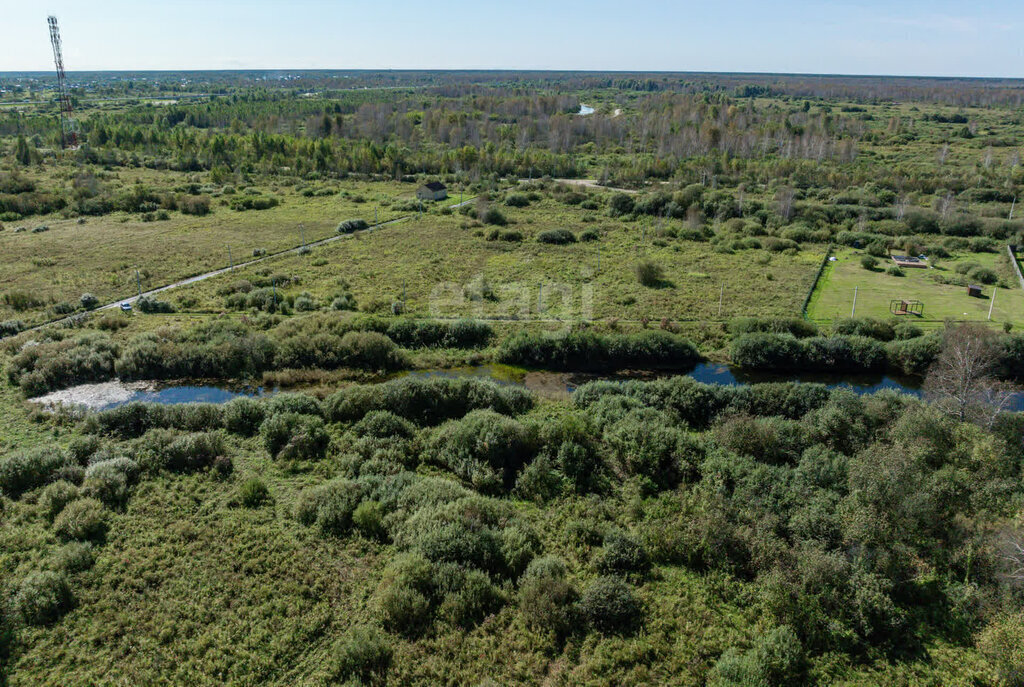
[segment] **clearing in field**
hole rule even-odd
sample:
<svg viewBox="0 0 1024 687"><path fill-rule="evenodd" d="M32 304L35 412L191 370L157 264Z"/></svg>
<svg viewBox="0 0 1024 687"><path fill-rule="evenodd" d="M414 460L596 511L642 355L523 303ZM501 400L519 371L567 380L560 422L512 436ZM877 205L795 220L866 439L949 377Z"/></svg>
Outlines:
<svg viewBox="0 0 1024 687"><path fill-rule="evenodd" d="M892 301L922 301L923 314L901 316L920 324L937 326L948 318L959 320L987 321L993 292L996 296L990 320L995 324L1009 323L1016 326L1024 325L1024 295L1018 287L1005 253L967 253L940 260L925 269L904 268L900 277L886 272L895 262L881 258L874 270L865 269L861 263L864 252L841 248L836 254L836 261L827 264L808 307L808 318L820 323L851 316L856 288L856 317L894 318L891 307ZM980 284L981 297L968 295L967 282L972 283L969 272L961 274L973 265L993 271L999 280L996 284ZM944 281L964 283L940 283Z"/></svg>
<svg viewBox="0 0 1024 687"><path fill-rule="evenodd" d="M318 308L326 307L346 292L354 296L360 310L383 313L399 300L405 313L415 317L584 320L715 321L746 315L794 316L809 288L825 247L814 245L789 253L749 250L723 254L708 243L671 237L651 221L625 221L608 218L545 198L525 208L502 207L508 223L499 230L458 215L424 214L348 240L317 247L308 255L291 255L228 273L165 295L183 311L216 312L225 309L232 293L244 291L276 274L291 281L278 291L281 298L309 296ZM651 263L660 270L660 278L650 286L639 283L636 270L640 263ZM557 229L572 237L562 244L545 242L542 237Z"/></svg>

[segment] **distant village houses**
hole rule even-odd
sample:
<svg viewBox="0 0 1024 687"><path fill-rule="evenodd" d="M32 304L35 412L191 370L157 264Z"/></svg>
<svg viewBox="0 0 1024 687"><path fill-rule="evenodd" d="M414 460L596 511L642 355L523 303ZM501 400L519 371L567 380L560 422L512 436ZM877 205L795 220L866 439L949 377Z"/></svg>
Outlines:
<svg viewBox="0 0 1024 687"><path fill-rule="evenodd" d="M444 200L447 196L447 187L440 182L434 181L422 185L417 191L417 198L421 200Z"/></svg>

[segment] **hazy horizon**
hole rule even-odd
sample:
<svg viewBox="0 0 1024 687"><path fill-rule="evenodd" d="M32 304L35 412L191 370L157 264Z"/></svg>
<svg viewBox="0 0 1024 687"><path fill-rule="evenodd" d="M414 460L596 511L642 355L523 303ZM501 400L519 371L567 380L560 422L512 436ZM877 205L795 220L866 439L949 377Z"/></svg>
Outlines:
<svg viewBox="0 0 1024 687"><path fill-rule="evenodd" d="M966 9L961 3L913 0L897 5L870 0L854 3L783 2L772 6L743 0L727 5L682 6L673 2L649 1L628 6L601 0L550 5L532 0L514 5L481 6L464 0L430 5L402 0L384 5L351 6L314 0L297 0L282 11L280 3L184 0L174 5L143 6L123 0L84 5L59 0L41 9L18 4L4 9L6 33L1 72L51 71L52 59L46 25L47 13L58 16L68 72L139 71L461 70L722 73L973 78L1021 78L1024 47L1015 37L1024 25L1024 6L982 1Z"/></svg>

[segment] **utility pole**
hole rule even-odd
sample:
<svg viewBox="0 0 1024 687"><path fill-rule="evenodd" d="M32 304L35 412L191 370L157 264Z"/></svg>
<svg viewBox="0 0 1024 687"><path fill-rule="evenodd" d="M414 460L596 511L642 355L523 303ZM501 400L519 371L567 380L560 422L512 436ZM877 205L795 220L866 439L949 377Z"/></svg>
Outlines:
<svg viewBox="0 0 1024 687"><path fill-rule="evenodd" d="M140 275L138 269L135 270L137 281L138 294L140 298L142 297L141 280Z"/></svg>
<svg viewBox="0 0 1024 687"><path fill-rule="evenodd" d="M853 300L853 304L851 313L851 317L855 317L856 305L858 291L858 287L856 285L855 288L854 296Z"/></svg>
<svg viewBox="0 0 1024 687"><path fill-rule="evenodd" d="M227 249L229 254L229 269L233 269L233 262L230 245L227 245Z"/></svg>
<svg viewBox="0 0 1024 687"><path fill-rule="evenodd" d="M1013 215L1015 207L1016 196L1014 196L1011 206L1008 219L1011 220L1013 219Z"/></svg>
<svg viewBox="0 0 1024 687"><path fill-rule="evenodd" d="M723 305L724 293L724 283L722 283L720 291L720 297L718 311L718 317L721 318Z"/></svg>
<svg viewBox="0 0 1024 687"><path fill-rule="evenodd" d="M988 321L991 321L995 298L997 289L993 286L991 299L990 303L990 307L988 313Z"/></svg>
<svg viewBox="0 0 1024 687"><path fill-rule="evenodd" d="M72 118L72 109L62 55L62 45L56 16L48 16L49 31L56 70L60 125L61 148L73 150L78 148L77 137L75 131L75 124Z"/></svg>

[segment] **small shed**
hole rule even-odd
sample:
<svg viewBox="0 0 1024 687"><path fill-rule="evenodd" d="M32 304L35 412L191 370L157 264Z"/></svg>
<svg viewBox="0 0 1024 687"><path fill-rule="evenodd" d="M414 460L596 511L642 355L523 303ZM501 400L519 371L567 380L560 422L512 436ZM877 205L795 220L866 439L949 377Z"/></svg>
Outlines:
<svg viewBox="0 0 1024 687"><path fill-rule="evenodd" d="M447 198L447 188L444 184L434 181L421 185L417 191L417 198L421 200L442 200Z"/></svg>
<svg viewBox="0 0 1024 687"><path fill-rule="evenodd" d="M982 290L982 286L978 285L967 285L967 292L968 296L973 297L977 297L979 298L983 296Z"/></svg>

